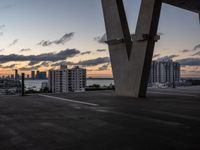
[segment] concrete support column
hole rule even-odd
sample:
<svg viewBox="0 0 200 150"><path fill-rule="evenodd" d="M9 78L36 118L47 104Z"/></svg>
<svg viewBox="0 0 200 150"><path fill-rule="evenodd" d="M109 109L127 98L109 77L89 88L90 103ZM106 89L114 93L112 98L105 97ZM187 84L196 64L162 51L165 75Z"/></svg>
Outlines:
<svg viewBox="0 0 200 150"><path fill-rule="evenodd" d="M135 80L133 84L134 84L134 89L135 94L133 94L137 97L145 97L146 95L147 86L150 72L152 59L154 50L155 42L159 39L157 35L157 32L160 15L161 8L162 4L162 0L142 0L141 8L139 14L139 16L137 24L135 36L135 40L132 49L131 61L130 62L133 67L133 77Z"/></svg>
<svg viewBox="0 0 200 150"><path fill-rule="evenodd" d="M107 35L110 55L115 83L116 89L116 94L121 96L142 97L146 96L146 91L151 63L156 37L156 35L160 13L162 2L162 0L142 0L142 2L137 25L135 37L133 43L132 43L125 12L122 0L102 0L102 3L105 21Z"/></svg>
<svg viewBox="0 0 200 150"><path fill-rule="evenodd" d="M25 94L25 87L24 83L25 77L25 73L22 73L21 81L22 79L21 83L22 81L21 86L21 96L24 96Z"/></svg>

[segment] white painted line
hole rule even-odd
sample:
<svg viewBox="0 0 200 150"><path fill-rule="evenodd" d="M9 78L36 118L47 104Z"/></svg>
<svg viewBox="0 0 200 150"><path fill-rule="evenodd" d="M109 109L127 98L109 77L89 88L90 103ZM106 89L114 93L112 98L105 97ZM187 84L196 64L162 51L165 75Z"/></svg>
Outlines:
<svg viewBox="0 0 200 150"><path fill-rule="evenodd" d="M174 93L168 93L164 92L166 93L158 92L149 91L148 93L159 94L163 95L167 95L171 96L169 95L182 96L195 97L199 98L199 96L195 95L188 94Z"/></svg>
<svg viewBox="0 0 200 150"><path fill-rule="evenodd" d="M74 100L62 98L53 96L45 95L41 94L37 94L40 96L53 99L56 99L69 102L74 103L86 105L93 106L97 107L95 106L100 106L97 104L85 102Z"/></svg>

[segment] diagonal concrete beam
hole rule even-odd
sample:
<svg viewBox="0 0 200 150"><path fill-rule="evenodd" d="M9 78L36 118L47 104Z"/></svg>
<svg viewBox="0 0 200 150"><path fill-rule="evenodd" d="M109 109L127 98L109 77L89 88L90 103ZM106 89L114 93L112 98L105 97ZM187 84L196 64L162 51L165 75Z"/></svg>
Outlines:
<svg viewBox="0 0 200 150"><path fill-rule="evenodd" d="M105 21L108 26L106 26L107 30L107 35L108 41L105 42L110 45L120 44L120 43L125 45L126 46L126 50L128 57L130 56L131 48L132 44L131 37L129 29L125 11L124 7L123 2L122 0L108 0L110 1L103 0L102 3L104 11L107 14L105 18ZM115 19L109 18L111 17L115 17ZM115 28L112 28L113 27Z"/></svg>
<svg viewBox="0 0 200 150"><path fill-rule="evenodd" d="M142 1L135 37L133 43L127 46L130 40L130 35L127 22L122 0L102 0L102 3L105 21L106 29L108 40L109 49L111 60L117 95L136 97L142 97L146 96L146 91L148 80L148 76L150 71L150 67L152 58L155 41L162 2L162 0L142 0ZM128 48L131 47L131 49Z"/></svg>
<svg viewBox="0 0 200 150"><path fill-rule="evenodd" d="M199 14L199 24L200 22L200 12Z"/></svg>
<svg viewBox="0 0 200 150"><path fill-rule="evenodd" d="M132 49L132 53L130 63L132 67L133 80L134 79L132 84L134 85L133 90L134 88L134 96L139 97L145 97L146 95L146 91L151 67L151 63L153 55L155 43L157 40L157 32L162 4L162 0L142 0L139 16L137 24L135 36L135 40Z"/></svg>
<svg viewBox="0 0 200 150"><path fill-rule="evenodd" d="M127 24L127 20L125 14L124 16L120 15L120 11L119 8L123 9L123 6L119 7L119 3L117 3L117 0L102 0L102 4L103 8L106 30L108 42L107 41L109 48L110 56L114 78L116 90L116 94L119 95L125 95L126 90L127 90L128 86L123 86L128 82L128 78L123 74L128 74L129 68L123 66L127 66L129 63L129 54L131 50L132 49L127 50L127 46L124 41L126 41L124 39L125 37L123 32L126 31L124 30L128 31L128 29L123 29L122 25L122 21L123 22ZM126 25L126 28L128 28L128 25ZM121 11L125 11L123 10L121 10Z"/></svg>

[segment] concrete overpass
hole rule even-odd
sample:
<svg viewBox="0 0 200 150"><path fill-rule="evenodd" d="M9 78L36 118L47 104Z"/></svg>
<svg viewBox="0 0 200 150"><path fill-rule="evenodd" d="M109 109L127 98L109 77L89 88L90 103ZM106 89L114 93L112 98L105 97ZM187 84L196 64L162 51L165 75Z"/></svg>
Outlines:
<svg viewBox="0 0 200 150"><path fill-rule="evenodd" d="M160 14L162 3L165 3L188 10L193 12L200 13L200 0L142 0L140 11L135 34L134 39L132 39L129 29L123 3L123 0L102 0L102 3L105 21L106 29L110 55L111 59L112 66L116 89L116 94L121 96L140 97L146 97L146 92L151 64L155 43L159 38L157 34L157 30L159 22Z"/></svg>

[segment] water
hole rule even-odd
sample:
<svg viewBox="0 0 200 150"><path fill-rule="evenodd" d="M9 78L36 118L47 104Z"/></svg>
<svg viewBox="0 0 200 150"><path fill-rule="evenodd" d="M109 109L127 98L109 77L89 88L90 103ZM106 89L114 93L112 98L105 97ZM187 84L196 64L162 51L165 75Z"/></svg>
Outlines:
<svg viewBox="0 0 200 150"><path fill-rule="evenodd" d="M48 82L48 80L25 80L25 84L26 90L32 90L39 91L41 88L42 83L44 82ZM105 79L91 79L93 80L89 79L87 81L87 86L94 85L92 84L97 84L101 86L109 86L110 84L114 85L114 81L110 79L109 80L107 79L103 80Z"/></svg>
<svg viewBox="0 0 200 150"><path fill-rule="evenodd" d="M92 84L97 84L101 86L101 87L106 86L108 86L112 84L113 86L114 84L114 80L109 80L111 79L107 80L109 79L105 80L101 79L102 80L95 79L91 79L93 80L88 79L87 82L87 86L94 85Z"/></svg>
<svg viewBox="0 0 200 150"><path fill-rule="evenodd" d="M48 80L25 80L25 86L26 90L29 90L40 91L41 87L43 82L48 82Z"/></svg>

